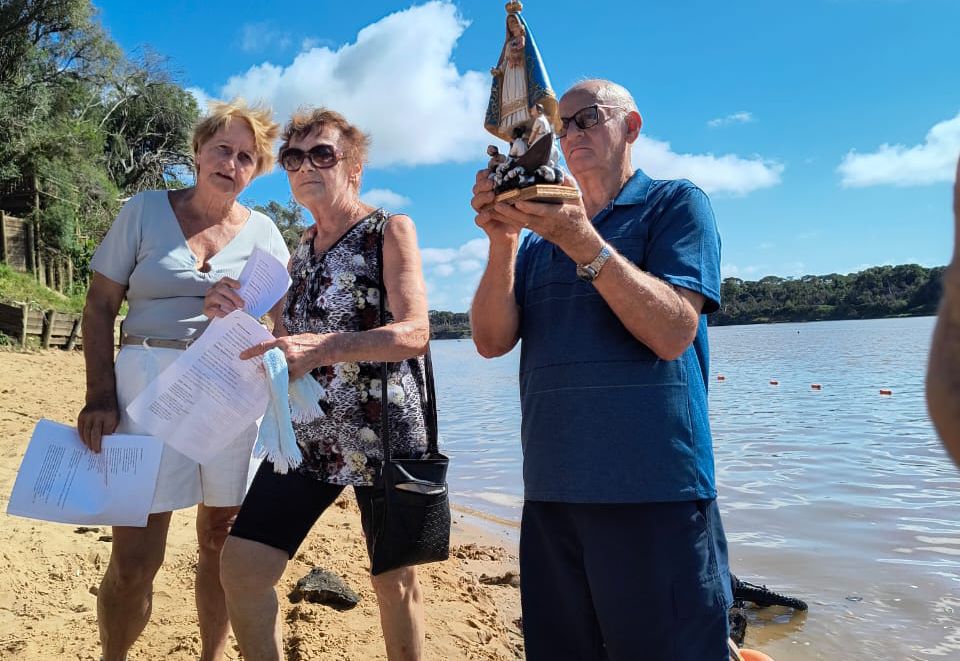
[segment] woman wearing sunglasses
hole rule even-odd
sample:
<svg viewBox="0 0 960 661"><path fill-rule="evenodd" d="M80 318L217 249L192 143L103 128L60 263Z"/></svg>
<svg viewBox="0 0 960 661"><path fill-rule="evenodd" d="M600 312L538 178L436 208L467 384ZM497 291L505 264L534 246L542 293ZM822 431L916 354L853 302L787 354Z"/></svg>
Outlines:
<svg viewBox="0 0 960 661"><path fill-rule="evenodd" d="M145 433L126 415L125 407L152 380L181 354L209 323L202 309L205 295L218 278L238 276L254 248L259 246L285 262L289 253L275 224L267 216L242 206L236 199L255 177L271 169L274 161L272 146L280 131L269 109L251 108L239 101L214 104L194 132L195 185L182 190L141 192L126 203L93 257L91 268L94 273L83 314L83 339L87 382L86 403L76 423L83 442L95 452L101 451L101 437L116 431L133 434ZM196 526L199 545L196 584L196 600L204 661L222 658L229 629L226 607L219 579L220 551L228 529L243 499L256 428L254 424L208 464L200 465L168 447L164 447L150 515L146 527L114 527L111 556L96 598L103 660L123 660L148 621L151 612L153 580L162 563L172 511L198 505ZM124 298L130 308L123 325L122 346L114 364L114 322Z"/></svg>
<svg viewBox="0 0 960 661"><path fill-rule="evenodd" d="M283 658L275 585L315 522L346 486L353 486L368 542L373 478L383 457L379 435L381 405L389 405L391 454L401 457L423 457L428 447L421 393L425 390L423 355L430 340L426 296L414 224L409 218L363 204L358 193L369 139L337 112L321 108L297 113L285 127L279 159L288 176L294 198L309 210L314 220L290 262L292 283L274 339L242 354L245 359L279 346L284 351L292 380L309 373L325 389L323 418L293 426L305 460L298 468L279 475L268 460L261 465L223 550L222 575L231 621L244 658L257 661ZM388 659L421 659L424 640L422 597L415 567L408 567L370 577L378 599ZM224 315L242 303L226 282L207 298ZM389 361L388 403L381 402L380 364ZM380 327L380 273L386 290L387 324Z"/></svg>

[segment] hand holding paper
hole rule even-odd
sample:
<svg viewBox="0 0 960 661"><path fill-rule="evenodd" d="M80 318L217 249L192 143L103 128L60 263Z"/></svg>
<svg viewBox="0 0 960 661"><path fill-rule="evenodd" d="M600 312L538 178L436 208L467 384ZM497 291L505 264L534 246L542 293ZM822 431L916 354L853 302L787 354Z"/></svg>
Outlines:
<svg viewBox="0 0 960 661"><path fill-rule="evenodd" d="M44 419L37 423L23 459L7 507L7 514L63 523L132 526L145 526L154 495L163 445L156 439L146 436L115 434L103 437L102 451L96 455L82 443L76 429Z"/></svg>
<svg viewBox="0 0 960 661"><path fill-rule="evenodd" d="M283 297L291 282L286 266L269 253L259 248L255 247L237 281L228 277L223 278L209 289L204 301L204 314L211 318L221 318L236 310L244 310L253 317L258 319L269 311Z"/></svg>
<svg viewBox="0 0 960 661"><path fill-rule="evenodd" d="M253 318L244 312L237 310L222 318L214 319L200 338L141 392L127 408L129 415L146 430L178 451L200 463L207 463L239 436L245 429L263 415L267 405L268 391L261 359L240 360L240 352L249 347L272 339L270 333Z"/></svg>

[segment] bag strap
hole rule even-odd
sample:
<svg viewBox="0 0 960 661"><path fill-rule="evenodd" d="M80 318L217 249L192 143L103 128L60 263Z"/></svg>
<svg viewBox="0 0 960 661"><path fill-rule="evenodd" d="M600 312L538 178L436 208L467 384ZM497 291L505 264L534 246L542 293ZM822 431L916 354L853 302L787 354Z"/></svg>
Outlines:
<svg viewBox="0 0 960 661"><path fill-rule="evenodd" d="M425 369L424 379L425 391L420 393L428 439L428 453L438 454L438 419L435 390L435 384L429 343L424 357ZM381 362L381 442L383 449L383 463L390 462L389 435L390 431L388 405L388 362ZM377 246L379 302L379 319L381 327L387 325L386 312L386 291L383 272L383 259L384 237L387 217L381 225Z"/></svg>

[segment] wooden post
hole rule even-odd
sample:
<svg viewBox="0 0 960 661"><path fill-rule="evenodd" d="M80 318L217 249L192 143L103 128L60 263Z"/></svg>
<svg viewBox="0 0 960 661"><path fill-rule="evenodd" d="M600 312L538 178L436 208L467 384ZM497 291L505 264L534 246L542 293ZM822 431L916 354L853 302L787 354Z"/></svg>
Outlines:
<svg viewBox="0 0 960 661"><path fill-rule="evenodd" d="M58 313L51 309L45 312L43 316L43 328L42 332L41 345L43 349L49 349L51 336L54 324Z"/></svg>
<svg viewBox="0 0 960 661"><path fill-rule="evenodd" d="M57 261L57 278L56 289L62 293L65 292L65 278L64 257L59 254Z"/></svg>
<svg viewBox="0 0 960 661"><path fill-rule="evenodd" d="M27 342L28 319L29 309L28 305L25 303L21 305L22 320L21 318L21 347L25 349Z"/></svg>
<svg viewBox="0 0 960 661"><path fill-rule="evenodd" d="M27 266L27 271L36 277L37 268L36 251L36 234L33 222L29 220L24 220L25 236L25 247Z"/></svg>
<svg viewBox="0 0 960 661"><path fill-rule="evenodd" d="M67 342L64 348L67 351L71 351L75 349L76 343L81 327L82 316L78 315L74 320L72 328Z"/></svg>
<svg viewBox="0 0 960 661"><path fill-rule="evenodd" d="M32 247L36 252L36 260L38 265L37 272L40 284L47 284L44 280L43 261L41 253L40 228L40 204L39 181L35 174L33 177L34 203L33 216L34 234Z"/></svg>
<svg viewBox="0 0 960 661"><path fill-rule="evenodd" d="M6 228L6 217L4 212L0 209L0 262L7 263L9 252L8 240Z"/></svg>
<svg viewBox="0 0 960 661"><path fill-rule="evenodd" d="M67 288L68 292L72 288L74 281L74 266L72 258L68 258L66 263L67 265Z"/></svg>

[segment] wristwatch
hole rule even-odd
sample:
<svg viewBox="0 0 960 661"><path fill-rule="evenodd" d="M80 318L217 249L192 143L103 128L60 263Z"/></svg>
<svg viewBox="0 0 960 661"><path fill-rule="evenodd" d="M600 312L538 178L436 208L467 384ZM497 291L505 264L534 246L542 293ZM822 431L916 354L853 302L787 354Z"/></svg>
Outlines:
<svg viewBox="0 0 960 661"><path fill-rule="evenodd" d="M612 255L612 252L606 243L604 243L599 253L593 261L587 264L578 264L576 268L576 274L582 280L588 282L592 282L599 274L603 266Z"/></svg>

